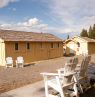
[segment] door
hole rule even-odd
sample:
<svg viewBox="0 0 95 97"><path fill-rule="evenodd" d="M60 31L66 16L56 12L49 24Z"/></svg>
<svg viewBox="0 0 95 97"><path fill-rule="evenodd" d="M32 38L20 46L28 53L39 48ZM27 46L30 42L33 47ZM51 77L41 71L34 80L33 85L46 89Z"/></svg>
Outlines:
<svg viewBox="0 0 95 97"><path fill-rule="evenodd" d="M75 47L74 49L74 44L71 44L70 47L70 53L73 54L74 54Z"/></svg>

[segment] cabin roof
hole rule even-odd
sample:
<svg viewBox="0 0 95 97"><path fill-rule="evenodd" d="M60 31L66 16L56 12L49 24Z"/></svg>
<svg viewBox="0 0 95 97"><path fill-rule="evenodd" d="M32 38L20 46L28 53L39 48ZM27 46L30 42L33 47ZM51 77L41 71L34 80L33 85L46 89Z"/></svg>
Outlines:
<svg viewBox="0 0 95 97"><path fill-rule="evenodd" d="M86 37L79 37L88 42L95 42L95 39L93 39Z"/></svg>
<svg viewBox="0 0 95 97"><path fill-rule="evenodd" d="M26 41L39 42L63 42L63 40L52 34L47 33L43 33L31 32L17 31L9 30L0 30L0 38L4 40L5 41Z"/></svg>

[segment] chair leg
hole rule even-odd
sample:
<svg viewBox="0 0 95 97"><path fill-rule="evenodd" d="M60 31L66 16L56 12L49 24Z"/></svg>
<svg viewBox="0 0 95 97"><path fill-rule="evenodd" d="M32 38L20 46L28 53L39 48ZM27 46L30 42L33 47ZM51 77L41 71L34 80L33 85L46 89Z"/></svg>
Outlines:
<svg viewBox="0 0 95 97"><path fill-rule="evenodd" d="M12 63L12 67L13 69L13 65Z"/></svg>
<svg viewBox="0 0 95 97"><path fill-rule="evenodd" d="M59 92L61 96L61 97L65 97L65 95L64 91L61 86L60 80L59 79L57 75L56 78L59 88L58 86L59 90Z"/></svg>
<svg viewBox="0 0 95 97"><path fill-rule="evenodd" d="M6 68L8 68L7 64L6 63Z"/></svg>
<svg viewBox="0 0 95 97"><path fill-rule="evenodd" d="M45 96L48 97L49 97L49 93L48 86L47 82L45 82Z"/></svg>
<svg viewBox="0 0 95 97"><path fill-rule="evenodd" d="M82 93L83 93L83 89L80 83L79 85L81 92Z"/></svg>
<svg viewBox="0 0 95 97"><path fill-rule="evenodd" d="M64 90L60 89L60 93L61 97L65 97Z"/></svg>
<svg viewBox="0 0 95 97"><path fill-rule="evenodd" d="M22 69L24 66L22 62L22 64Z"/></svg>
<svg viewBox="0 0 95 97"><path fill-rule="evenodd" d="M18 68L18 64L16 62L16 68Z"/></svg>
<svg viewBox="0 0 95 97"><path fill-rule="evenodd" d="M81 93L83 93L83 89L79 81L79 80L78 76L79 78L78 72L75 76L74 74L74 78L73 76L75 83L77 83L76 88L78 91L79 89Z"/></svg>
<svg viewBox="0 0 95 97"><path fill-rule="evenodd" d="M73 86L74 90L74 95L77 97L79 97L79 93L78 89L77 84L74 84L74 88Z"/></svg>

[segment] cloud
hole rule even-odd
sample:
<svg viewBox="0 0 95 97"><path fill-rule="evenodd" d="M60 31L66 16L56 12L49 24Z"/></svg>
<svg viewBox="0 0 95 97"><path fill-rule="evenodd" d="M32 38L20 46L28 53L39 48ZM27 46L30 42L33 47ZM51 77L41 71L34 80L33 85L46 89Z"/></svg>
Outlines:
<svg viewBox="0 0 95 97"><path fill-rule="evenodd" d="M55 15L56 13L56 17L57 17L63 20L68 19L70 20L75 19L79 17L86 16L90 14L94 14L95 16L94 12L95 14L95 8L94 3L95 5L95 0L60 0L60 2L57 0L48 0L47 5L48 3L49 10L50 8L51 13Z"/></svg>
<svg viewBox="0 0 95 97"><path fill-rule="evenodd" d="M69 26L58 27L50 26L47 24L40 22L42 21L37 18L31 18L26 21L12 24L6 23L1 24L0 27L1 29L16 30L26 31L41 32L55 33L59 33L62 34L66 33L70 34L71 33L77 34L82 31L80 30L83 28L89 29L89 25L92 25L92 23L95 19L95 16L91 16L93 17L86 17L82 18L80 22L78 22L78 25L72 25L68 27Z"/></svg>
<svg viewBox="0 0 95 97"><path fill-rule="evenodd" d="M0 27L1 27L4 28L2 27L7 28L13 26L10 24L5 23L7 24L1 24Z"/></svg>
<svg viewBox="0 0 95 97"><path fill-rule="evenodd" d="M88 29L89 26L95 23L95 0L59 0L61 1L57 0L50 0L46 1L42 0L40 1L42 2L48 6L50 13L54 19L58 20L61 25L62 30L63 28L63 34L65 30L66 32L70 33L68 32L74 32L79 33L83 27ZM58 27L60 28L59 25Z"/></svg>
<svg viewBox="0 0 95 97"><path fill-rule="evenodd" d="M30 18L32 19L27 20L29 21L23 22L18 23L18 25L25 26L34 26L39 24L41 22L36 18Z"/></svg>
<svg viewBox="0 0 95 97"><path fill-rule="evenodd" d="M48 27L48 25L41 22L39 19L35 18L31 18L26 21L25 22L21 22L17 23L17 25L23 27L27 27L27 29L33 30L37 31L35 30L39 31L43 31L41 30L45 31Z"/></svg>
<svg viewBox="0 0 95 97"><path fill-rule="evenodd" d="M68 31L70 31L70 28L69 30L67 29L60 28L52 27L47 24L40 22L42 21L36 18L31 18L27 20L27 21L15 23L15 24L4 23L0 25L0 29L14 30L28 31L37 32L44 32L48 33L46 32L50 33L53 32L51 33L55 32L62 33Z"/></svg>
<svg viewBox="0 0 95 97"><path fill-rule="evenodd" d="M39 19L35 18L31 18L26 21L24 22L21 22L13 24L5 23L0 25L0 28L3 29L13 30L17 30L18 28L18 30L27 31L42 32L47 32L48 30L48 25L41 22Z"/></svg>
<svg viewBox="0 0 95 97"><path fill-rule="evenodd" d="M6 6L10 3L16 2L20 0L0 0L0 8L2 8Z"/></svg>

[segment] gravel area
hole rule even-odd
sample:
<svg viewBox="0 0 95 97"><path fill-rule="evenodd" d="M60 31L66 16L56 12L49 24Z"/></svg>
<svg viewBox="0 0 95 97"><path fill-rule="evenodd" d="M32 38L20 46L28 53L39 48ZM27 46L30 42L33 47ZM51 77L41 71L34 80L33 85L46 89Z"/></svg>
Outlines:
<svg viewBox="0 0 95 97"><path fill-rule="evenodd" d="M24 67L25 68L15 68L17 67L11 68L0 68L0 93L13 89L19 87L23 86L27 84L33 83L35 82L43 79L42 75L39 74L42 72L54 72L59 68L63 67L65 62L67 58L61 57L62 58L51 59L49 60L39 61Z"/></svg>
<svg viewBox="0 0 95 97"><path fill-rule="evenodd" d="M46 60L35 62L34 63L24 67L25 68L15 68L17 67L11 68L0 68L0 93L11 90L12 89L23 86L29 84L36 82L43 79L42 75L39 74L42 72L56 72L57 70L58 69L64 67L64 64L68 59L69 58L71 57L60 57L62 58L58 58L47 60ZM92 61L94 64L95 58L94 60L95 56L95 55L92 55ZM82 58L81 56L80 56L79 57L80 62Z"/></svg>

